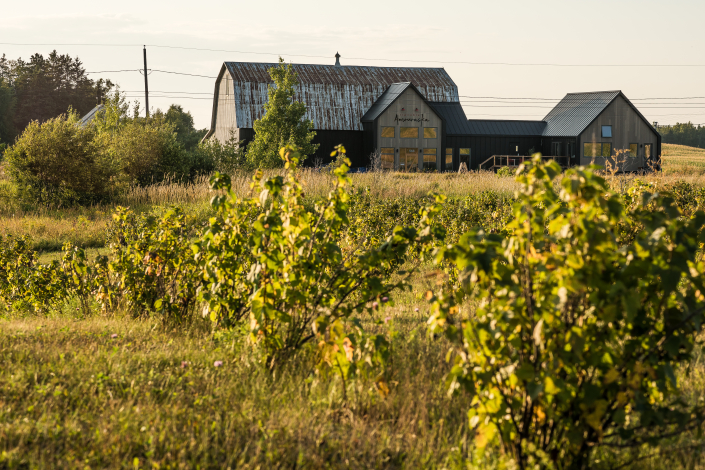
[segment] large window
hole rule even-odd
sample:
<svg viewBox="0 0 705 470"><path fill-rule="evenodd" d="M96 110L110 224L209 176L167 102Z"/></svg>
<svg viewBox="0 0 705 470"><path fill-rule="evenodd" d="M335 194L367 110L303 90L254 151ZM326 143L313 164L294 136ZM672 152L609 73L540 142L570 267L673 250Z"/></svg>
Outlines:
<svg viewBox="0 0 705 470"><path fill-rule="evenodd" d="M446 148L445 157L445 170L448 171L452 171L453 169L453 148Z"/></svg>
<svg viewBox="0 0 705 470"><path fill-rule="evenodd" d="M381 136L381 137L386 138L394 138L395 136L395 127L382 127Z"/></svg>
<svg viewBox="0 0 705 470"><path fill-rule="evenodd" d="M612 143L584 143L584 151L583 153L584 157L612 157Z"/></svg>
<svg viewBox="0 0 705 470"><path fill-rule="evenodd" d="M433 127L429 127L423 129L424 138L437 138L437 128Z"/></svg>
<svg viewBox="0 0 705 470"><path fill-rule="evenodd" d="M434 170L437 168L436 163L436 148L427 148L423 150L423 170Z"/></svg>
<svg viewBox="0 0 705 470"><path fill-rule="evenodd" d="M637 157L638 155L638 144L630 144L629 147L629 157Z"/></svg>
<svg viewBox="0 0 705 470"><path fill-rule="evenodd" d="M417 127L401 127L400 130L400 138L407 138L418 139L419 137L419 128Z"/></svg>
<svg viewBox="0 0 705 470"><path fill-rule="evenodd" d="M610 125L606 126L601 126L601 137L606 138L612 138L612 126Z"/></svg>
<svg viewBox="0 0 705 470"><path fill-rule="evenodd" d="M395 158L395 148L381 148L381 164L383 170L394 170L395 166L394 162Z"/></svg>
<svg viewBox="0 0 705 470"><path fill-rule="evenodd" d="M649 159L653 158L652 151L652 144L645 144L644 147L644 154L645 158Z"/></svg>

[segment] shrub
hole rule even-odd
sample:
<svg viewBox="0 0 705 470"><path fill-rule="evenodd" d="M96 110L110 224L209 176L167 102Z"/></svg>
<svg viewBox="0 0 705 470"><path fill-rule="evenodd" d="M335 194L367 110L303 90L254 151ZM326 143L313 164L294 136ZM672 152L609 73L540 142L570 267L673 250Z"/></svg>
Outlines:
<svg viewBox="0 0 705 470"><path fill-rule="evenodd" d="M194 235L189 229L183 212L178 208L170 210L161 218L148 217L141 220L137 228L133 224L136 218L132 212L121 207L114 215L118 226L126 230L113 235L123 243L113 245L113 259L109 265L109 270L117 279L113 282L109 279L104 280L99 298L105 307L109 302L122 301L135 317L151 313L158 314L164 323L179 323L187 321L193 312L196 302L196 290L198 286L198 278L193 254L189 248L189 238Z"/></svg>
<svg viewBox="0 0 705 470"><path fill-rule="evenodd" d="M268 366L274 366L314 340L320 341L342 330L340 342L351 341L344 326L356 315L375 312L372 302L397 289L404 288L414 268L404 270L412 246L425 246L441 233L431 231L430 220L439 207L433 206L424 210L418 229L397 227L383 243L370 246L359 239L344 246L341 242L342 234L349 222L347 217L350 179L347 175L349 160L334 170L334 185L327 199L317 204L312 212L306 211L302 200L303 192L296 175L299 153L288 147L281 150L287 172L286 177L278 176L263 180L261 174L256 175L253 186L261 189L260 196L241 201L232 190L228 176L216 175L213 179L214 189L227 191L224 195L215 196L212 202L217 212L203 236L193 247L201 267L202 288L201 297L206 303L211 319L221 325L231 325L248 318L251 338L263 348ZM250 218L257 213L254 223Z"/></svg>
<svg viewBox="0 0 705 470"><path fill-rule="evenodd" d="M199 174L210 174L215 171L230 174L236 170L247 167L245 155L245 148L241 144L242 142L236 140L233 135L227 142L223 143L215 139L210 139L200 143L196 147L193 152L193 159L191 165L191 176L194 177Z"/></svg>
<svg viewBox="0 0 705 470"><path fill-rule="evenodd" d="M705 267L699 257L705 221L703 211L684 219L669 195L641 191L626 204L591 169L577 168L566 171L559 194L552 183L561 170L555 162L544 165L538 159L520 168L517 179L522 185L506 235L469 231L457 244L438 250L436 262L453 265L459 282L431 294L433 332L444 332L453 343L455 362L447 380L451 391L465 389L472 397L474 406L468 412L478 448L499 441L520 467L586 468L593 449L636 448L701 425L702 406L683 402L674 371L690 362L705 319ZM622 245L620 232L625 219L636 228ZM468 298L478 305L473 315L463 314Z"/></svg>
<svg viewBox="0 0 705 470"><path fill-rule="evenodd" d="M189 176L190 168L189 156L178 141L171 125L157 121L121 120L115 128L108 131L98 131L97 143L106 159L114 165L120 181L126 185L143 185L161 181L168 176L179 179Z"/></svg>
<svg viewBox="0 0 705 470"><path fill-rule="evenodd" d="M9 174L18 187L20 196L26 201L60 205L95 202L107 197L110 190L111 179L114 175L109 165L102 159L94 142L95 132L92 127L81 127L77 125L78 117L75 113L71 112L43 123L32 121L18 139L16 143L5 152Z"/></svg>

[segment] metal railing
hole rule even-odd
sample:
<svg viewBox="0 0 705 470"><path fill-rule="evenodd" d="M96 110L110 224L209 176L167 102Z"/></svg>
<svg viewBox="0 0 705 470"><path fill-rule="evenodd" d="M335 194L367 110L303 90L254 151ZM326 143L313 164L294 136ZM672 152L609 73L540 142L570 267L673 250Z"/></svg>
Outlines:
<svg viewBox="0 0 705 470"><path fill-rule="evenodd" d="M488 170L493 171L498 168L505 167L517 167L527 161L531 161L533 157L529 156L494 155L478 165L480 170ZM569 166L569 157L565 156L540 156L543 161L552 160L558 162L560 166L565 168Z"/></svg>

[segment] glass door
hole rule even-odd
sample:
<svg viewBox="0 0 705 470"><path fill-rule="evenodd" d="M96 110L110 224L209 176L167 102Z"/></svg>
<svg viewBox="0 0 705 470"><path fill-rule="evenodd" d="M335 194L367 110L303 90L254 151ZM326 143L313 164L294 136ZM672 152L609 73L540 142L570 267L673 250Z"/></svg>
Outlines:
<svg viewBox="0 0 705 470"><path fill-rule="evenodd" d="M418 167L418 148L401 148L400 151L400 162L399 171L416 171Z"/></svg>

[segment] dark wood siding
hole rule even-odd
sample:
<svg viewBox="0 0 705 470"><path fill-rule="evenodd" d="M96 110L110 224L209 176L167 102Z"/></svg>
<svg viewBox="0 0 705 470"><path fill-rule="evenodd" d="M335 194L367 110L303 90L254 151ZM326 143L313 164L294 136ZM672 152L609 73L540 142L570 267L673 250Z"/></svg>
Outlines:
<svg viewBox="0 0 705 470"><path fill-rule="evenodd" d="M454 162L454 169L457 170L459 165L458 154L458 148L471 148L471 170L477 170L480 164L494 155L511 155L516 154L515 150L510 153L510 146L513 142L519 145L519 155L528 155L530 150L541 151L541 136L469 136L447 135L445 146L453 148Z"/></svg>
<svg viewBox="0 0 705 470"><path fill-rule="evenodd" d="M342 143L345 148L348 157L351 161L352 167L365 167L369 166L369 152L365 152L363 142L363 131L333 131L317 130L316 135L313 140L313 144L319 144L319 147L314 155L306 159L303 163L304 166L314 166L318 162L323 165L330 163L333 159L330 155L336 146ZM254 139L254 130L250 128L238 129L240 138L246 145Z"/></svg>

